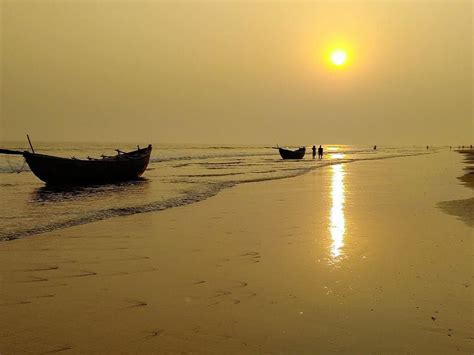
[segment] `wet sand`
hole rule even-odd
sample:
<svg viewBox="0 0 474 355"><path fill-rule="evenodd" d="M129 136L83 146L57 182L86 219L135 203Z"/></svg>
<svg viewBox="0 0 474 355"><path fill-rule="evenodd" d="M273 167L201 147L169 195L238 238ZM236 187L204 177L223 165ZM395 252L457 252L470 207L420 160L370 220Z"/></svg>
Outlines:
<svg viewBox="0 0 474 355"><path fill-rule="evenodd" d="M464 156L465 167L464 170L465 170L465 174L464 175L460 177L460 180L466 184L466 186L471 187L469 188L474 188L474 152L474 149L464 150L458 152Z"/></svg>
<svg viewBox="0 0 474 355"><path fill-rule="evenodd" d="M438 204L440 208L449 214L457 217L468 225L474 228L474 197L471 198L456 200L443 201ZM474 189L474 150L468 149L457 151L462 154L464 165L463 174L457 178L468 188Z"/></svg>
<svg viewBox="0 0 474 355"><path fill-rule="evenodd" d="M463 174L462 156L453 151L422 156L350 163L319 169L303 176L277 181L245 184L224 191L206 201L161 212L117 218L0 244L0 350L1 354L40 353L324 353L335 351L350 353L472 353L474 349L472 229L465 221L443 212L439 202L472 199L472 191L461 184L457 177Z"/></svg>

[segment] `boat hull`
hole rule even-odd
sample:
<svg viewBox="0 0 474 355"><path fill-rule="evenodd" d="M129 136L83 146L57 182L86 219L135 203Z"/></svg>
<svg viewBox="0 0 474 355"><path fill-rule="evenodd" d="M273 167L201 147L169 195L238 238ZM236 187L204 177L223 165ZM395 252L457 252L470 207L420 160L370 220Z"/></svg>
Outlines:
<svg viewBox="0 0 474 355"><path fill-rule="evenodd" d="M279 152L282 158L285 159L301 159L304 157L306 149L304 148L306 147L302 147L298 149L293 151L281 148L279 148Z"/></svg>
<svg viewBox="0 0 474 355"><path fill-rule="evenodd" d="M152 148L149 145L147 148L137 150L133 152L121 154L115 157L87 160L62 158L53 156L24 152L25 159L33 173L41 180L50 185L79 184L100 184L112 182L124 181L136 179L141 176L148 166Z"/></svg>

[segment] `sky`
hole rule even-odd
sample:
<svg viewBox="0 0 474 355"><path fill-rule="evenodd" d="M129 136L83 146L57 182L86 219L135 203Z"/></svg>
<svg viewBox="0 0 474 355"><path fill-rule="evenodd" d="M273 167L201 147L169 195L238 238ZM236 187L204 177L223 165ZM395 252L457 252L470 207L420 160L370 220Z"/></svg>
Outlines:
<svg viewBox="0 0 474 355"><path fill-rule="evenodd" d="M304 144L453 145L473 143L473 82L472 29L473 4L470 0L418 1L381 0L377 1L267 1L261 0L217 1L0 0L0 141L22 141L27 133L37 141L59 141L159 143L258 144L300 145ZM345 65L336 68L327 61L328 51L335 47L345 50L349 58Z"/></svg>

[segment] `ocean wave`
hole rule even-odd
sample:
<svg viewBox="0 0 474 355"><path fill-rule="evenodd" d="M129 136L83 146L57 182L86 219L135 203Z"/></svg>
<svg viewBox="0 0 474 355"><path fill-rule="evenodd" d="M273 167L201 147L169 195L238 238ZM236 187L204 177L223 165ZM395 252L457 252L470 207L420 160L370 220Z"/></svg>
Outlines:
<svg viewBox="0 0 474 355"><path fill-rule="evenodd" d="M179 161L200 160L226 158L246 157L248 158L252 157L273 156L277 156L273 153L268 152L260 153L252 153L248 153L232 154L233 155L227 154L216 154L198 155L194 156L190 155L185 155L170 157L162 156L158 157L153 155L150 160L152 162L168 162Z"/></svg>
<svg viewBox="0 0 474 355"><path fill-rule="evenodd" d="M205 200L215 195L221 190L236 185L232 183L224 182L226 183L211 184L207 185L202 189L198 191L190 191L186 194L182 196L168 199L163 201L159 201L137 206L131 206L98 210L83 215L76 218L72 218L68 220L38 225L31 228L15 231L0 231L0 241L7 241L42 233L49 232L56 230L90 223L121 216L126 216L143 213L160 211L193 203Z"/></svg>
<svg viewBox="0 0 474 355"><path fill-rule="evenodd" d="M183 177L193 178L194 177L200 178L203 177L218 177L229 176L242 175L247 173L241 172L230 172L232 173L205 174L196 174L180 175Z"/></svg>

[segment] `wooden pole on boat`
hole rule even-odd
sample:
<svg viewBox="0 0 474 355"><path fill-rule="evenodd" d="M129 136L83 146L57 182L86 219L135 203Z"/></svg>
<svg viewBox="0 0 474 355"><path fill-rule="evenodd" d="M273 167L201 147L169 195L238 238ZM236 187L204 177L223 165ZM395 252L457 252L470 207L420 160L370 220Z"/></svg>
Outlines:
<svg viewBox="0 0 474 355"><path fill-rule="evenodd" d="M34 155L35 153L35 152L31 142L30 139L29 135L27 133L27 138L30 146L33 153Z"/></svg>

